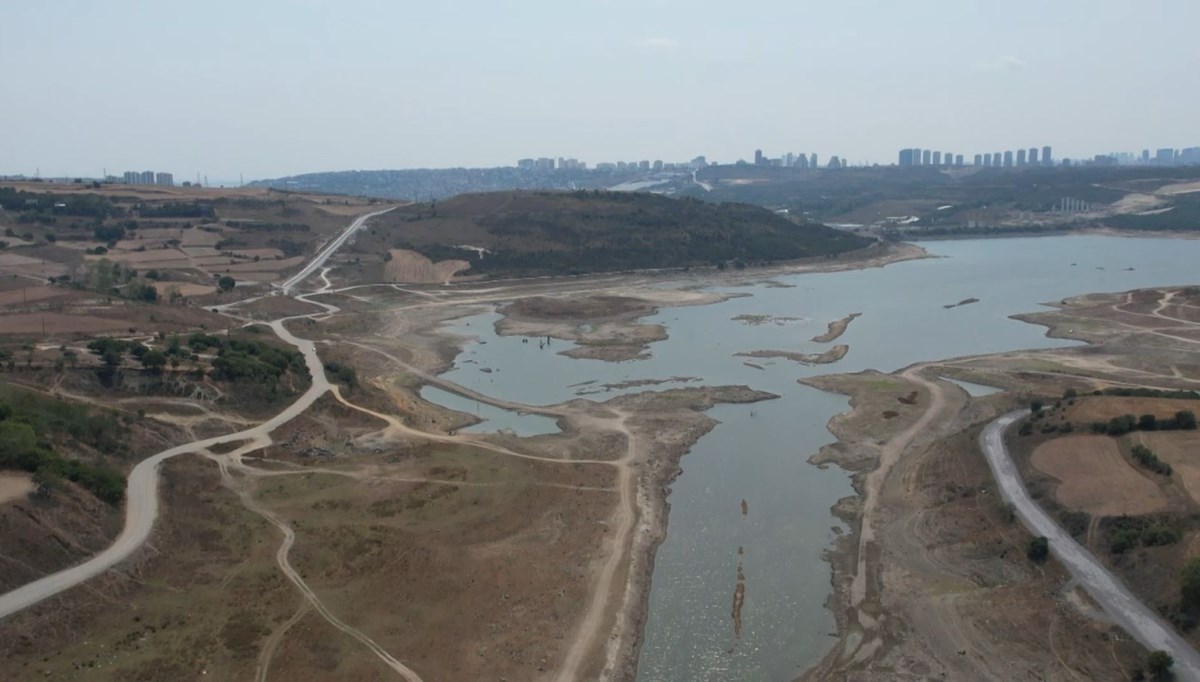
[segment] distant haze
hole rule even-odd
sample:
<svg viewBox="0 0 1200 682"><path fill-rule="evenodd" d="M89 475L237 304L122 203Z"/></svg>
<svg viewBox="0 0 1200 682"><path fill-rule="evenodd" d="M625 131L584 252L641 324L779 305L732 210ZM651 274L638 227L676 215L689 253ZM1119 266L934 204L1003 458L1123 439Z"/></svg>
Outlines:
<svg viewBox="0 0 1200 682"><path fill-rule="evenodd" d="M224 180L339 169L513 165L519 157L575 157L588 162L649 159L686 160L700 154L722 163L752 158L755 147L774 157L789 151L839 155L851 162L895 163L897 149L912 146L966 154L1053 144L1056 158L1200 144L1200 51L1195 44L1200 2L1182 0L1137 3L1113 0L864 2L837 1L509 0L426 2L284 0L178 2L57 0L7 3L0 52L4 83L0 122L0 174L85 175L154 169L188 180L198 172Z"/></svg>

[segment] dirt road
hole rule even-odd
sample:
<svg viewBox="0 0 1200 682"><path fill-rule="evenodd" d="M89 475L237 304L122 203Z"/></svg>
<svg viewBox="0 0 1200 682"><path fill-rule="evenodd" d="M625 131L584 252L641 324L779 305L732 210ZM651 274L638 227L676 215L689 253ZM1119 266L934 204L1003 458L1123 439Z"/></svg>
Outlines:
<svg viewBox="0 0 1200 682"><path fill-rule="evenodd" d="M131 471L126 487L126 518L122 531L112 545L83 563L44 577L0 596L0 619L82 583L106 571L131 556L148 539L158 514L158 468L164 461L181 454L206 454L210 446L246 441L227 458L239 465L242 454L272 445L271 433L307 410L323 395L331 389L313 342L293 335L284 324L290 320L324 316L337 311L335 306L318 302L322 312L276 319L268 324L281 339L297 348L303 355L312 380L308 390L282 411L259 425L234 433L187 443L165 450L141 462ZM265 517L280 529L285 538L276 557L284 573L300 590L315 610L334 626L361 642L391 668L411 682L421 682L421 678L360 631L347 625L330 613L286 560L294 537L290 527L243 496L248 508ZM361 216L315 258L314 262L281 286L285 292L309 275L370 218L387 210ZM227 473L223 461L222 472Z"/></svg>
<svg viewBox="0 0 1200 682"><path fill-rule="evenodd" d="M1029 412L1022 410L1004 415L988 425L980 435L980 443L996 481L1005 499L1012 503L1023 524L1034 534L1048 538L1051 551L1115 622L1150 650L1165 650L1175 659L1174 671L1178 679L1200 681L1200 655L1152 610L1140 601L1088 551L1079 544L1030 498L1003 440L1004 429Z"/></svg>

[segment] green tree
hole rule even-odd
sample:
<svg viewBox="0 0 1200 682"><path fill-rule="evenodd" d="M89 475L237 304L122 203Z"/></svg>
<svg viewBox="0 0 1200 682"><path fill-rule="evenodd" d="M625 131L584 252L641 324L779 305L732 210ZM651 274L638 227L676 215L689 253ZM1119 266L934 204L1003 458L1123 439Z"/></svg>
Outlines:
<svg viewBox="0 0 1200 682"><path fill-rule="evenodd" d="M1181 571L1180 583L1181 597L1181 606L1186 609L1192 609L1200 606L1200 559L1193 558L1186 563Z"/></svg>
<svg viewBox="0 0 1200 682"><path fill-rule="evenodd" d="M1176 413L1175 418L1178 428L1186 430L1195 430L1197 427L1197 422L1195 414L1190 410L1182 410Z"/></svg>
<svg viewBox="0 0 1200 682"><path fill-rule="evenodd" d="M151 349L145 352L141 358L142 365L147 369L156 372L161 371L167 362L167 357L163 352Z"/></svg>
<svg viewBox="0 0 1200 682"><path fill-rule="evenodd" d="M1027 551L1028 558L1036 563L1043 563L1048 556L1049 552L1049 546L1048 539L1043 536L1039 536L1030 540Z"/></svg>
<svg viewBox="0 0 1200 682"><path fill-rule="evenodd" d="M1147 668L1152 675L1157 679L1165 679L1174 663L1172 656L1164 650L1155 650L1148 655L1147 660Z"/></svg>
<svg viewBox="0 0 1200 682"><path fill-rule="evenodd" d="M228 275L226 275L219 278L218 283L218 287L221 292L227 292L231 290L236 286L236 282L234 278Z"/></svg>
<svg viewBox="0 0 1200 682"><path fill-rule="evenodd" d="M1139 419L1137 429L1144 431L1152 431L1156 429L1157 425L1157 420L1155 415L1151 414L1144 414Z"/></svg>

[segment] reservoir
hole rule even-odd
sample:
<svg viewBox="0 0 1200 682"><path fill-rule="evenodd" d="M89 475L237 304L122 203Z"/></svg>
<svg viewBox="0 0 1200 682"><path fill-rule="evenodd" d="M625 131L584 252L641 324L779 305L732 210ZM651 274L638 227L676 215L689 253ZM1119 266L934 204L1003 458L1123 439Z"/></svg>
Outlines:
<svg viewBox="0 0 1200 682"><path fill-rule="evenodd" d="M572 344L556 340L546 349L494 333L494 311L456 321L452 330L471 339L445 378L495 397L530 404L550 404L581 397L602 401L619 394L691 385L744 385L781 395L780 399L747 406L718 406L708 413L721 423L683 456L681 476L671 485L668 535L656 555L648 616L638 671L639 680L788 680L820 660L832 645L835 623L825 604L831 590L829 567L823 557L842 525L829 511L837 499L854 494L845 471L813 467L805 461L832 438L825 425L832 416L847 409L847 399L797 384L797 378L870 369L891 372L917 362L1024 349L1075 345L1070 341L1046 338L1044 328L1009 319L1009 315L1039 311L1043 304L1079 294L1197 283L1200 241L1062 235L1055 237L944 241L920 244L936 257L864 270L773 277L770 284L710 287L737 297L714 305L665 309L643 321L665 325L671 337L651 345L649 359L614 363L560 356ZM548 432L551 426L532 415L485 413L471 402L426 389L423 397L487 419L478 429L510 428L520 433ZM807 366L785 360L735 357L734 353L768 349L820 353L836 343L849 345L847 356L834 364ZM746 578L741 631L736 639L730 610L740 561ZM860 312L841 338L826 345L812 341L830 322ZM752 324L733 319L746 314L791 319ZM620 387L622 381L663 380L652 386ZM669 286L697 285L701 281L680 279ZM946 308L972 298L978 302Z"/></svg>

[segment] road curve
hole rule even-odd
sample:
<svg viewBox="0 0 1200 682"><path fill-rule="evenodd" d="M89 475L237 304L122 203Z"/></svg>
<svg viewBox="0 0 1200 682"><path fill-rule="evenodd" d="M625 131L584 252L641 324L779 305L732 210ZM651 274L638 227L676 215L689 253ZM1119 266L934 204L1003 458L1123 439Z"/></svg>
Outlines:
<svg viewBox="0 0 1200 682"><path fill-rule="evenodd" d="M1027 414L1029 410L1019 410L1000 417L986 427L980 437L980 444L1003 496L1012 505L1024 525L1035 535L1048 537L1050 550L1098 603L1109 617L1149 650L1165 650L1175 659L1174 670L1178 679L1200 681L1200 654L1184 640L1156 613L1139 600L1089 552L1077 542L1031 499L1003 440L1006 427Z"/></svg>
<svg viewBox="0 0 1200 682"><path fill-rule="evenodd" d="M164 461L181 454L196 453L218 444L249 440L261 447L271 444L270 432L304 412L322 395L331 389L313 341L294 336L283 324L288 320L312 316L300 315L272 321L269 325L282 340L294 346L303 354L312 382L308 390L281 412L257 426L234 433L183 444L160 452L138 463L130 473L127 484L125 523L119 536L109 547L80 564L46 576L0 595L0 619L8 616L100 574L126 559L147 540L158 515L158 468ZM317 255L311 263L281 286L285 292L308 276L370 218L388 212L389 208L361 216ZM328 310L333 306L317 303Z"/></svg>

